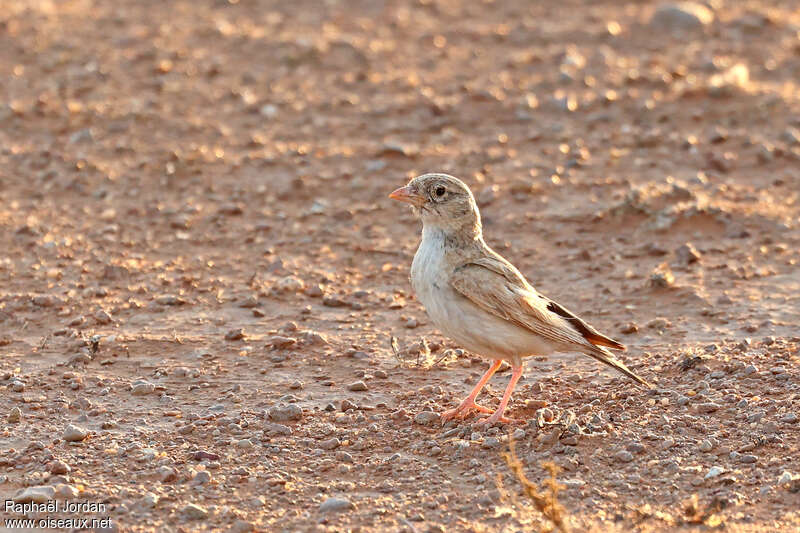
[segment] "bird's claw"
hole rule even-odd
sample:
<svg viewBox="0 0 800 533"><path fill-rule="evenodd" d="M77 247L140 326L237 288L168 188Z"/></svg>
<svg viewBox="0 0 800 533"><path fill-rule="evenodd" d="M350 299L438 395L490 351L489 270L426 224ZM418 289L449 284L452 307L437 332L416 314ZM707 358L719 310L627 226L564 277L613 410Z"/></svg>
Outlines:
<svg viewBox="0 0 800 533"><path fill-rule="evenodd" d="M446 422L452 419L461 420L467 417L472 409L485 413L492 413L493 411L486 407L480 405L473 402L464 403L453 409L443 412L440 416L442 422Z"/></svg>
<svg viewBox="0 0 800 533"><path fill-rule="evenodd" d="M490 416L477 421L474 425L480 427L490 427L498 422L505 424L520 424L525 422L522 420L510 418L500 415L496 412Z"/></svg>

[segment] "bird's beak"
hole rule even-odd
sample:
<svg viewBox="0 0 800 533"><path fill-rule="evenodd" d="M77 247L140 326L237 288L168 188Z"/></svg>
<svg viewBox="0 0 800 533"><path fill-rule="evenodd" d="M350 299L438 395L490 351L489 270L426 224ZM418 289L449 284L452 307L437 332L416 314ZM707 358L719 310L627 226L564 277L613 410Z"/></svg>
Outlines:
<svg viewBox="0 0 800 533"><path fill-rule="evenodd" d="M406 186L397 189L390 194L389 198L410 204L420 208L426 201L424 197L411 190L410 186Z"/></svg>

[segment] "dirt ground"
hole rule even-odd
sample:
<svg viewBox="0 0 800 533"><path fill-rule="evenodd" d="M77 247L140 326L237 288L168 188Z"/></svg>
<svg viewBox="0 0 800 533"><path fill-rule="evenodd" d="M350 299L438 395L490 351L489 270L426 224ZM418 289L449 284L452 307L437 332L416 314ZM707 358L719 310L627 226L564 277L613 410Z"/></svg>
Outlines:
<svg viewBox="0 0 800 533"><path fill-rule="evenodd" d="M0 15L0 499L102 502L106 511L79 516L114 520L108 531L540 531L550 523L528 503L502 456L511 437L529 478L537 484L549 477L541 463L555 462L566 523L576 531L670 531L697 527L733 531L800 531L800 329L800 13L791 2L711 0L703 17L661 9L656 2L387 0L185 1L2 0ZM539 289L630 347L622 359L657 388L644 392L583 355L529 359L508 413L526 424L478 430L467 420L442 426L434 412L455 406L489 365L438 334L414 297L407 277L421 227L408 208L385 197L412 176L429 171L451 172L471 185L482 208L487 242L517 265ZM505 367L483 392L484 403L496 405L510 374Z"/></svg>

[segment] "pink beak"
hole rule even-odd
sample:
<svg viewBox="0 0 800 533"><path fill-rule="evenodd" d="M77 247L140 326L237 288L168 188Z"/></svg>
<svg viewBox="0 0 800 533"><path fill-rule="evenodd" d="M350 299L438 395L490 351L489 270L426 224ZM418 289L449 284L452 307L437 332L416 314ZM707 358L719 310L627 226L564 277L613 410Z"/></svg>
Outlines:
<svg viewBox="0 0 800 533"><path fill-rule="evenodd" d="M410 186L406 186L397 189L390 194L389 198L419 207L423 205L427 201L424 197L411 190Z"/></svg>

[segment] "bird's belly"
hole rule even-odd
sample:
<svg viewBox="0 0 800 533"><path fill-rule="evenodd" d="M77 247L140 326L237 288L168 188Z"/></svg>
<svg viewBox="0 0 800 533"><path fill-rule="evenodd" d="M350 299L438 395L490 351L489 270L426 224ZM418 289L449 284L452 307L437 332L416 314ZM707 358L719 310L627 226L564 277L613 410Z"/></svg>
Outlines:
<svg viewBox="0 0 800 533"><path fill-rule="evenodd" d="M442 333L469 351L485 357L515 360L528 355L545 355L553 352L553 347L544 339L528 330L500 318L484 310L454 290L449 289L439 289L439 294L433 291L424 291L418 295L432 321Z"/></svg>

